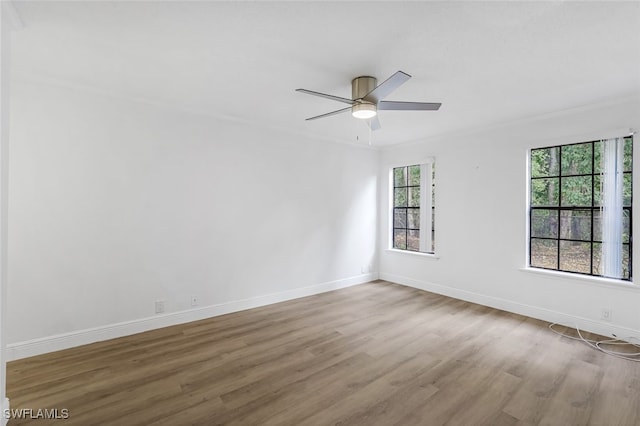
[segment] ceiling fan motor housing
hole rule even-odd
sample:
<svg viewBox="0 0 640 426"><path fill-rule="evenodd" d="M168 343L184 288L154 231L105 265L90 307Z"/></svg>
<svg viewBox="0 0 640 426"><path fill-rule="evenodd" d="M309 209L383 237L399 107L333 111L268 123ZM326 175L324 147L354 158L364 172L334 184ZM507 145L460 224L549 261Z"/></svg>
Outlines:
<svg viewBox="0 0 640 426"><path fill-rule="evenodd" d="M368 76L362 76L356 78L352 80L352 99L355 100L361 99L363 98L374 89L376 88L377 81L376 78Z"/></svg>
<svg viewBox="0 0 640 426"><path fill-rule="evenodd" d="M376 115L377 111L376 105L372 102L363 100L364 97L376 88L377 79L369 76L361 76L352 80L352 99L358 102L352 106L352 115L357 118L362 119L368 119L372 118Z"/></svg>

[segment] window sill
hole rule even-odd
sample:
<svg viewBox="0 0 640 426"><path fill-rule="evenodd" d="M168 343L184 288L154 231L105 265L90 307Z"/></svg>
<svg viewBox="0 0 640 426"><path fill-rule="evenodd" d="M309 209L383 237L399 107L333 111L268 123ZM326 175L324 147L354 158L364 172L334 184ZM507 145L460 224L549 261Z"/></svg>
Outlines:
<svg viewBox="0 0 640 426"><path fill-rule="evenodd" d="M435 254L431 253L418 252L414 251L405 250L391 249L386 249L385 251L387 252L394 253L425 258L433 260L438 260L440 257Z"/></svg>
<svg viewBox="0 0 640 426"><path fill-rule="evenodd" d="M530 267L522 267L520 271L568 280L578 280L583 281L592 285L611 288L612 287L634 291L640 291L640 286L634 284L630 281L624 281L610 278L591 276L568 272L548 270Z"/></svg>

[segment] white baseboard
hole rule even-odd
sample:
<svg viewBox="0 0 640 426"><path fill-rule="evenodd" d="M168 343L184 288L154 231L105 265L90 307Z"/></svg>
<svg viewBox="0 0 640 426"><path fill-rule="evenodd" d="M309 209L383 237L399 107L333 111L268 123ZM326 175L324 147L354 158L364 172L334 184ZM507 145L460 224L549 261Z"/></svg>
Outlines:
<svg viewBox="0 0 640 426"><path fill-rule="evenodd" d="M572 327L579 327L580 329L605 336L610 336L614 335L622 339L627 339L632 337L640 339L640 331L608 322L599 321L555 311L535 306L520 303L509 300L468 291L398 275L380 272L379 277L380 279L407 286L490 307L550 322Z"/></svg>
<svg viewBox="0 0 640 426"><path fill-rule="evenodd" d="M276 303L357 285L378 279L378 273L369 273L334 281L270 294L182 311L170 313L87 329L20 342L7 345L6 351L7 361L19 359L92 343L134 334L160 328L199 320Z"/></svg>
<svg viewBox="0 0 640 426"><path fill-rule="evenodd" d="M4 398L4 399L2 403L2 411L0 415L0 418L2 422L2 426L6 426L8 422L10 416L6 416L6 413L8 413L10 409L10 403L8 398Z"/></svg>

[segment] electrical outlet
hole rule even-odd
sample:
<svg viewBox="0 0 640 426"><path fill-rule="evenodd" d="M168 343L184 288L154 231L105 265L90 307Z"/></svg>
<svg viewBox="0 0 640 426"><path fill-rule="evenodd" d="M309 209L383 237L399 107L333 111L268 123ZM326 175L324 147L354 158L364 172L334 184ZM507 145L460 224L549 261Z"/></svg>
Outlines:
<svg viewBox="0 0 640 426"><path fill-rule="evenodd" d="M192 295L191 298L191 306L197 306L198 304L198 300L196 295Z"/></svg>
<svg viewBox="0 0 640 426"><path fill-rule="evenodd" d="M605 321L611 321L612 319L612 310L607 308L603 308L601 314L601 319Z"/></svg>
<svg viewBox="0 0 640 426"><path fill-rule="evenodd" d="M155 302L155 314L164 313L165 309L165 303L163 300L159 300Z"/></svg>

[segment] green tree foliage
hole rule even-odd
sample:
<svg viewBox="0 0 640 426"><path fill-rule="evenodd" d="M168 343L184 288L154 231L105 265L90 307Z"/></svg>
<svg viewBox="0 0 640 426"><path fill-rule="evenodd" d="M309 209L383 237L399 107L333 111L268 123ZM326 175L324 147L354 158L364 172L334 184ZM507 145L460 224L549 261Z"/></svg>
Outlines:
<svg viewBox="0 0 640 426"><path fill-rule="evenodd" d="M421 165L393 168L394 194L394 247L416 251L420 250L420 199L421 169Z"/></svg>
<svg viewBox="0 0 640 426"><path fill-rule="evenodd" d="M532 179L531 184L531 201L533 206L558 206L558 198L558 147L548 148L532 150L531 155L531 177L537 179Z"/></svg>
<svg viewBox="0 0 640 426"><path fill-rule="evenodd" d="M587 207L600 205L601 198L602 146L601 142L589 142L558 147L536 149L531 151L531 201L533 206L570 206ZM626 173L623 180L623 198L625 207L631 205L632 183L631 173ZM624 145L624 171L630 172L632 165L632 138L626 138ZM558 195L559 176L562 176L561 200ZM561 162L561 170L558 169Z"/></svg>
<svg viewBox="0 0 640 426"><path fill-rule="evenodd" d="M420 207L420 165L413 165L413 166L394 168L393 172L394 178L394 207Z"/></svg>
<svg viewBox="0 0 640 426"><path fill-rule="evenodd" d="M394 207L407 207L407 167L400 167L398 168L394 168L393 172L394 176Z"/></svg>

